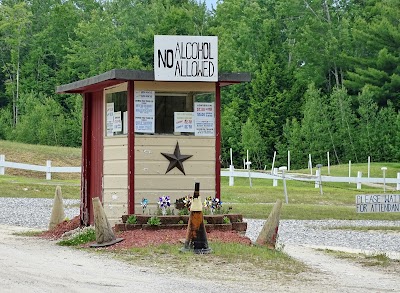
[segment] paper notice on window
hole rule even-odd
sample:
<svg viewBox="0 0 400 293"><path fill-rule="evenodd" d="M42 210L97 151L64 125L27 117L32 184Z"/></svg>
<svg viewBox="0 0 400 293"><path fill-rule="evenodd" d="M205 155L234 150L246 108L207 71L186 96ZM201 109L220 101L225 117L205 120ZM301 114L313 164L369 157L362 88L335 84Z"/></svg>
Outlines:
<svg viewBox="0 0 400 293"><path fill-rule="evenodd" d="M128 132L128 112L126 111L124 112L123 113L123 134L127 134Z"/></svg>
<svg viewBox="0 0 400 293"><path fill-rule="evenodd" d="M194 113L192 112L174 112L174 132L186 132L193 133L194 131Z"/></svg>
<svg viewBox="0 0 400 293"><path fill-rule="evenodd" d="M114 112L114 103L107 103L106 108L106 123L107 131L106 135L109 136L113 136Z"/></svg>
<svg viewBox="0 0 400 293"><path fill-rule="evenodd" d="M155 118L154 120L155 112L155 91L135 91L135 132L146 133L155 133Z"/></svg>
<svg viewBox="0 0 400 293"><path fill-rule="evenodd" d="M195 135L198 136L214 136L215 134L215 118L214 103L206 103L200 102L194 104L195 110Z"/></svg>
<svg viewBox="0 0 400 293"><path fill-rule="evenodd" d="M154 133L154 117L138 117L140 118L135 117L135 132L148 133Z"/></svg>
<svg viewBox="0 0 400 293"><path fill-rule="evenodd" d="M114 112L113 130L113 132L121 132L122 130L122 122L121 111L117 111L119 112Z"/></svg>

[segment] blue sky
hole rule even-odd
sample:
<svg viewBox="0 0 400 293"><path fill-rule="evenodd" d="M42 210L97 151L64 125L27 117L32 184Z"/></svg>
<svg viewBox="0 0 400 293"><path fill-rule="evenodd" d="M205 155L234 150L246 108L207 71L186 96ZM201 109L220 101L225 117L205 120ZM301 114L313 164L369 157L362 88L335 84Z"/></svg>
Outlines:
<svg viewBox="0 0 400 293"><path fill-rule="evenodd" d="M212 5L215 9L217 0L205 0L206 4L209 9L211 9L211 7ZM199 0L202 1L204 0Z"/></svg>

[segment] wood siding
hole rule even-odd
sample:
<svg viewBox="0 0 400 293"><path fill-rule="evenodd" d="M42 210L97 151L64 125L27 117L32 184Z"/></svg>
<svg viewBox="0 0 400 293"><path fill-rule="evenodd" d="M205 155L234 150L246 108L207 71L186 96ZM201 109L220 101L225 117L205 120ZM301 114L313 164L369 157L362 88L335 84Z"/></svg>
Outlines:
<svg viewBox="0 0 400 293"><path fill-rule="evenodd" d="M113 225L116 223L121 221L121 216L128 213L127 206L128 208L128 140L127 136L117 136L113 137L104 137L104 176L103 182L104 186L104 191L103 206L109 221Z"/></svg>
<svg viewBox="0 0 400 293"><path fill-rule="evenodd" d="M163 195L167 195L171 197L171 203L174 203L177 198L193 194L194 186L194 182L200 182L200 193L203 199L208 196L215 197L215 138L206 138L191 136L143 135L135 135L135 211L140 212L141 210L140 203L143 197L149 199L149 208L154 212L157 205L158 198ZM166 173L169 162L161 153L173 154L177 142L179 143L180 151L182 155L192 155L192 157L183 162L183 164L186 175L176 168Z"/></svg>

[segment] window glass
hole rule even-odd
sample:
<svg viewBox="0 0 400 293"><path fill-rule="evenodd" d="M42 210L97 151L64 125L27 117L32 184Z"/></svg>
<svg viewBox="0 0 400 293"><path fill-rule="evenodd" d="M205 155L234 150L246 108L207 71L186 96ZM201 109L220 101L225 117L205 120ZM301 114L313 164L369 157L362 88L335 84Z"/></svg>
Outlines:
<svg viewBox="0 0 400 293"><path fill-rule="evenodd" d="M107 93L106 96L106 136L125 135L127 134L128 119L127 112L127 91L123 91L121 92Z"/></svg>

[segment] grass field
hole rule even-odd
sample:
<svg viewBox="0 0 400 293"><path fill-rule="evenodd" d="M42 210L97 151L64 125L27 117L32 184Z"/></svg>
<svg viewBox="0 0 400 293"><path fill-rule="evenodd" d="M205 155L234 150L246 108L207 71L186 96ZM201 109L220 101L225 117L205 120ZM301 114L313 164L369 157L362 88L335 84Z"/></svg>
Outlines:
<svg viewBox="0 0 400 293"><path fill-rule="evenodd" d="M314 182L287 181L287 187L289 204L283 204L282 218L287 219L365 219L396 220L400 219L400 214L396 213L366 214L357 214L355 208L355 198L356 194L375 193L383 193L382 188L374 188L363 185L362 190L356 190L356 185L345 183L323 183L323 195L320 195L319 189L314 187ZM221 178L221 193L225 208L231 206L234 212L242 213L246 218L266 218L277 199L285 200L281 181L278 187L272 187L272 180L260 179L253 179L251 189L247 178L235 178L235 186L229 188L227 176ZM65 174L61 173L52 175L53 180L47 181L44 173L7 169L5 176L0 176L0 197L38 197L53 198L56 185L62 185L63 198L80 198L80 185L79 174ZM0 140L0 154L5 154L6 160L25 163L45 165L46 160L52 160L54 166L79 166L81 161L81 150L76 148L66 148L30 145ZM395 177L400 170L400 163L372 163L371 168L371 176L381 177L383 172L379 169L383 166L387 167L387 177ZM348 176L348 165L331 166L331 176ZM353 164L352 169L356 174L358 170L367 170L367 164ZM295 170L296 173L308 173L308 170ZM325 176L328 170L323 167L322 172Z"/></svg>

